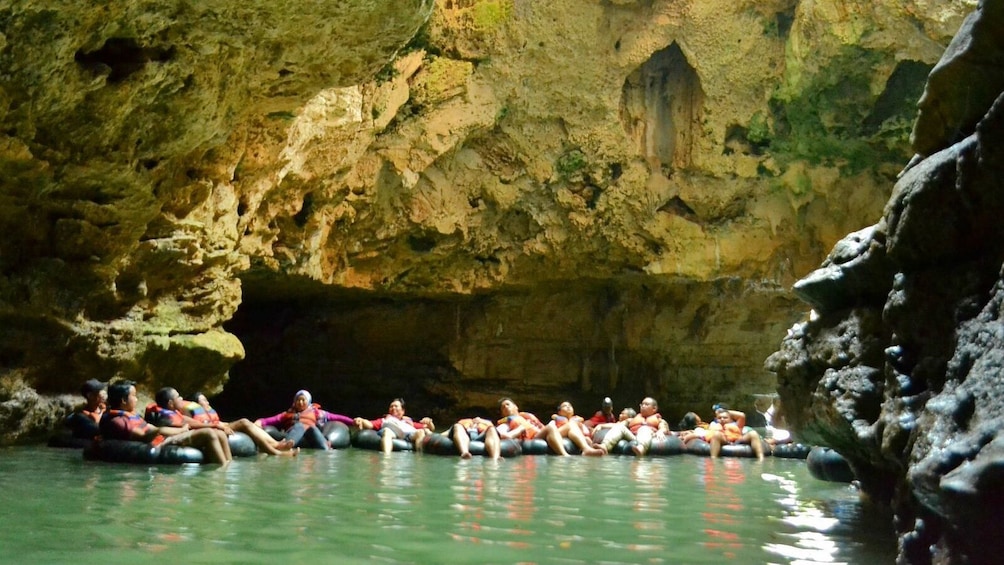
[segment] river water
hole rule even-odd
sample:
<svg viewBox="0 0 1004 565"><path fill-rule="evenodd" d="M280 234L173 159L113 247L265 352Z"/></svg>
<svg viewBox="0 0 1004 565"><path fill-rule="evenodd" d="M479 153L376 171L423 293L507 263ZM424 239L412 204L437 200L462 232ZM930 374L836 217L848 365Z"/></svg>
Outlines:
<svg viewBox="0 0 1004 565"><path fill-rule="evenodd" d="M862 506L852 486L814 480L801 460L712 459L690 455L638 459L616 455L603 458L526 456L496 462L404 453L382 454L358 449L303 453L297 458L265 457L238 459L226 467L196 465L149 467L83 461L79 451L41 447L0 448L0 563L208 563L654 563L790 563L892 563L896 552L890 519Z"/></svg>

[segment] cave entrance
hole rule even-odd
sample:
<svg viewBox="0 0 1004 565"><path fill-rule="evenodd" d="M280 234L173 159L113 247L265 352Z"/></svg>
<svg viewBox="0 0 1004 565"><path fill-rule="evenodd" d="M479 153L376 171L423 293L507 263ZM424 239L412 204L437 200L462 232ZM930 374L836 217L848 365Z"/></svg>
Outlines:
<svg viewBox="0 0 1004 565"><path fill-rule="evenodd" d="M673 170L681 170L689 167L692 161L693 149L699 130L704 98L699 77L676 42L655 53L643 64L628 76L623 86L621 106L621 120L627 134L635 143L638 153L646 160L653 171L660 171L669 176Z"/></svg>
<svg viewBox="0 0 1004 565"><path fill-rule="evenodd" d="M394 397L404 397L410 413L445 423L469 415L495 415L500 397L514 397L522 409L547 417L561 400L570 400L581 414L591 415L605 395L612 397L618 410L651 395L659 400L664 417L679 419L686 411L708 407L716 401L751 403L753 394L774 389L775 377L763 369L763 359L775 350L779 338L804 309L788 292L752 292L741 280L661 283L630 276L624 280L576 281L476 295L426 297L394 295L334 288L318 283L289 280L245 280L243 303L226 328L244 343L247 358L230 369L230 380L214 402L224 415L255 417L274 414L288 407L296 390L306 388L323 407L350 416L378 417Z"/></svg>

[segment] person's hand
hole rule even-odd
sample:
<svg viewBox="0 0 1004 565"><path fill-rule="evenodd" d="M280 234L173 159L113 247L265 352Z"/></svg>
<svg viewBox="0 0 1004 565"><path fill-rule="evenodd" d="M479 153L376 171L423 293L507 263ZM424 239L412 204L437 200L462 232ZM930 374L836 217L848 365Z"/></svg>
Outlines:
<svg viewBox="0 0 1004 565"><path fill-rule="evenodd" d="M262 421L262 419L256 419L254 422L255 425L261 428L263 428Z"/></svg>
<svg viewBox="0 0 1004 565"><path fill-rule="evenodd" d="M221 429L229 436L229 435L233 435L235 433L234 431L229 424L230 423L221 423L220 428Z"/></svg>

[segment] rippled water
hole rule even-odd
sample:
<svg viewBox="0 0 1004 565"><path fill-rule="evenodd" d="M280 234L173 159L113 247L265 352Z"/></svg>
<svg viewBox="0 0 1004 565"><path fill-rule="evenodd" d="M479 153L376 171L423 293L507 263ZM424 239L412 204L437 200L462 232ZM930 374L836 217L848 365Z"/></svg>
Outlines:
<svg viewBox="0 0 1004 565"><path fill-rule="evenodd" d="M862 508L852 487L813 480L800 460L711 459L690 455L647 459L526 456L498 462L396 453L389 456L357 449L305 453L296 458L237 459L226 468L209 466L149 467L84 462L77 451L35 447L0 449L0 563L135 563L162 560L178 563L602 563L891 563L896 553L889 519Z"/></svg>

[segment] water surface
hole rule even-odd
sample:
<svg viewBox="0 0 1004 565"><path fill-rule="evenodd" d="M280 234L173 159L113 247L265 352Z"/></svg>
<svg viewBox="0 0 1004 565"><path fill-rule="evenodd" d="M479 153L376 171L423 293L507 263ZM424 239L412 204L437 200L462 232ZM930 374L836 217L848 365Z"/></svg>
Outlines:
<svg viewBox="0 0 1004 565"><path fill-rule="evenodd" d="M173 563L695 563L892 563L896 548L889 518L862 507L852 486L813 480L800 460L711 459L692 455L640 459L618 456L602 458L527 456L497 462L397 453L387 456L359 449L304 453L298 458L262 457L236 460L226 468L215 466L146 467L82 461L79 451L38 447L0 448L0 563L134 563L164 560Z"/></svg>

